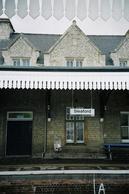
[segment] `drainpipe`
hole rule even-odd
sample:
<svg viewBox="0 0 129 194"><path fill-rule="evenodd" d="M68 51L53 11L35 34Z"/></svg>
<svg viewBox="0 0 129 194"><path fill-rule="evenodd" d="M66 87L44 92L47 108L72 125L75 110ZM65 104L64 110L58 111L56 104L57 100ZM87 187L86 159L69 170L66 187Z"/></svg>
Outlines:
<svg viewBox="0 0 129 194"><path fill-rule="evenodd" d="M42 154L42 157L46 157L45 156L47 149L47 137L48 123L49 122L51 121L51 90L46 90L45 97L45 129L44 144L44 150Z"/></svg>
<svg viewBox="0 0 129 194"><path fill-rule="evenodd" d="M44 158L47 150L47 129L48 115L48 92L46 89L45 96L45 129L44 142L44 149L42 154L42 158Z"/></svg>

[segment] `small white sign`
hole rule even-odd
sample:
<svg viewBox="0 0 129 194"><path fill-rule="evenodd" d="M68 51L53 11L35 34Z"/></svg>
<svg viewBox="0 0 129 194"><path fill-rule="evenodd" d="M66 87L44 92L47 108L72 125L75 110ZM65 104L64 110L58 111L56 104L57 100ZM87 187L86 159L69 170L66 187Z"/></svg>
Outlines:
<svg viewBox="0 0 129 194"><path fill-rule="evenodd" d="M78 115L85 116L89 116L94 117L95 115L95 109L91 109L81 108L70 108L70 115L76 116L76 115L80 116Z"/></svg>

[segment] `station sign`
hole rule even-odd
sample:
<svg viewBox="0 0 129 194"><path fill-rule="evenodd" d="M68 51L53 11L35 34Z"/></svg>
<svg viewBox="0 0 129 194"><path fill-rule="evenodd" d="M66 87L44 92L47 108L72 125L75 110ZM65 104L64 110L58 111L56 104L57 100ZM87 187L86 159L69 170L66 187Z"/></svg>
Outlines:
<svg viewBox="0 0 129 194"><path fill-rule="evenodd" d="M81 116L94 117L95 115L95 109L90 108L86 109L88 108L70 108L70 115L73 116Z"/></svg>

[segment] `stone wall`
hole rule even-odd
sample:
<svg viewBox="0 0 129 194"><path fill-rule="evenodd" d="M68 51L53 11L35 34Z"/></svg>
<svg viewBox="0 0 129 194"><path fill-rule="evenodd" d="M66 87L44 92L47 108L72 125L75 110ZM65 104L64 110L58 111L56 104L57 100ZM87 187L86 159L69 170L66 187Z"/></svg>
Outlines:
<svg viewBox="0 0 129 194"><path fill-rule="evenodd" d="M129 51L128 53L129 47L129 36L128 38L124 38L126 39L122 42L121 43L118 47L118 48L115 49L117 50L112 53L111 54L111 58L113 59L115 66L119 66L120 61L118 60L123 59L124 59L128 61L128 64L127 64L129 67Z"/></svg>
<svg viewBox="0 0 129 194"><path fill-rule="evenodd" d="M45 63L45 65L58 66L66 66L66 59L68 58L80 59L83 61L83 66L87 66L85 67L92 66L104 66L105 64L105 56L101 54L101 53L97 47L90 41L88 37L87 38L76 25L72 25L68 30L62 37L56 46L51 50L50 54L50 58L49 63L51 64Z"/></svg>
<svg viewBox="0 0 129 194"><path fill-rule="evenodd" d="M13 65L13 59L18 58L29 58L30 60L30 65L36 65L37 58L39 55L39 53L31 46L24 40L25 39L21 37L7 50L2 52L3 56L5 60L5 64L8 65Z"/></svg>
<svg viewBox="0 0 129 194"><path fill-rule="evenodd" d="M0 20L0 40L3 39L9 39L10 35L10 33L14 32L13 31L11 27L9 22L1 22Z"/></svg>

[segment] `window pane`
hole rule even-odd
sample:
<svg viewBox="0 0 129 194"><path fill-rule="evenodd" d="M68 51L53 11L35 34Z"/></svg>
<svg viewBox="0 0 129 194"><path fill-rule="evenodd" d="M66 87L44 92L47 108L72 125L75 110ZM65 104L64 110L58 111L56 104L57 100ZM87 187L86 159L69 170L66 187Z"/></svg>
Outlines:
<svg viewBox="0 0 129 194"><path fill-rule="evenodd" d="M127 65L127 60L120 60L120 67L126 67Z"/></svg>
<svg viewBox="0 0 129 194"><path fill-rule="evenodd" d="M20 66L20 59L13 59L13 65L16 66Z"/></svg>
<svg viewBox="0 0 129 194"><path fill-rule="evenodd" d="M69 143L73 143L74 141L74 122L66 122L66 142Z"/></svg>
<svg viewBox="0 0 129 194"><path fill-rule="evenodd" d="M10 120L15 119L19 119L17 120L22 119L32 119L33 117L33 113L31 112L8 112L8 119L12 119Z"/></svg>
<svg viewBox="0 0 129 194"><path fill-rule="evenodd" d="M128 114L121 114L121 126L128 126Z"/></svg>
<svg viewBox="0 0 129 194"><path fill-rule="evenodd" d="M129 138L128 133L128 127L121 127L122 140L123 139L128 139Z"/></svg>
<svg viewBox="0 0 129 194"><path fill-rule="evenodd" d="M82 67L82 61L77 60L76 63L76 67Z"/></svg>
<svg viewBox="0 0 129 194"><path fill-rule="evenodd" d="M22 59L22 62L23 66L29 66L30 64L30 60L28 59Z"/></svg>
<svg viewBox="0 0 129 194"><path fill-rule="evenodd" d="M76 122L76 139L77 143L83 143L84 141L84 123L82 122Z"/></svg>
<svg viewBox="0 0 129 194"><path fill-rule="evenodd" d="M84 120L84 116L76 116L75 119L78 120Z"/></svg>
<svg viewBox="0 0 129 194"><path fill-rule="evenodd" d="M67 67L73 67L73 60L67 60Z"/></svg>

